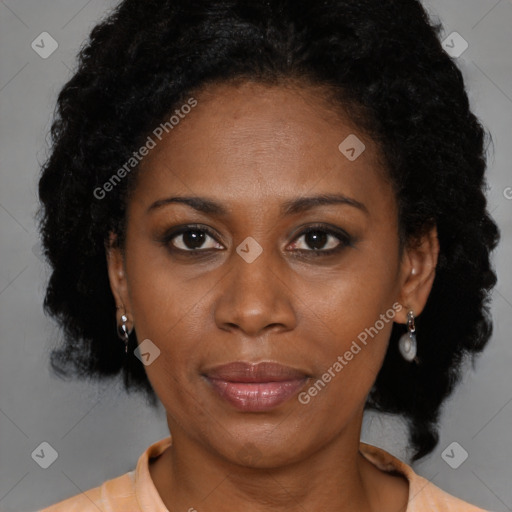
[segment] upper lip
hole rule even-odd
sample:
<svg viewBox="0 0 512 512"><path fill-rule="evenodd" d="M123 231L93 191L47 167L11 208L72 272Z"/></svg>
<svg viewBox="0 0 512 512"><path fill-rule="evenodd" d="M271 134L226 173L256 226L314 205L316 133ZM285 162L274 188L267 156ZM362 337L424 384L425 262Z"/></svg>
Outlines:
<svg viewBox="0 0 512 512"><path fill-rule="evenodd" d="M250 363L242 361L233 362L213 367L203 373L209 378L222 380L230 382L249 382L274 382L304 379L309 376L306 373L298 369L273 362Z"/></svg>

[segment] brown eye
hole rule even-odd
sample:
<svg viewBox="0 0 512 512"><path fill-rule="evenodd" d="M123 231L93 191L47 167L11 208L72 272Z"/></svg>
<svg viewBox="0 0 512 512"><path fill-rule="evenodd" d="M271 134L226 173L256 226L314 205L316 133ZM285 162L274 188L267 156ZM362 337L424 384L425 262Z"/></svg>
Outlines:
<svg viewBox="0 0 512 512"><path fill-rule="evenodd" d="M333 229L320 226L311 226L302 232L296 240L303 240L302 244L303 248L297 248L298 242L293 242L293 248L299 251L321 254L331 254L343 249L345 246L353 246L353 240L347 233L342 230L333 230Z"/></svg>
<svg viewBox="0 0 512 512"><path fill-rule="evenodd" d="M186 226L169 233L165 236L163 242L167 245L171 245L171 248L181 251L188 252L202 251L223 248L216 240L211 232L207 229L194 226Z"/></svg>

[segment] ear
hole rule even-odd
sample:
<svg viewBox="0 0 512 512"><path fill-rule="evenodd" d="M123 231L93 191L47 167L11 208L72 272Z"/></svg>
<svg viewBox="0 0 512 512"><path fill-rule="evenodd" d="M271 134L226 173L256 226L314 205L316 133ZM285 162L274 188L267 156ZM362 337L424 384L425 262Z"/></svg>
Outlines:
<svg viewBox="0 0 512 512"><path fill-rule="evenodd" d="M117 311L118 323L120 323L120 317L124 312L128 317L131 323L131 313L132 309L129 297L124 258L123 252L117 243L117 238L115 234L111 232L108 241L105 246L108 273L110 285L116 303Z"/></svg>
<svg viewBox="0 0 512 512"><path fill-rule="evenodd" d="M436 225L435 225L423 235L405 248L402 260L401 277L401 288L398 302L404 306L402 310L396 314L396 321L399 323L407 323L407 312L411 309L416 317L423 311L432 287L434 281L439 252L439 244Z"/></svg>

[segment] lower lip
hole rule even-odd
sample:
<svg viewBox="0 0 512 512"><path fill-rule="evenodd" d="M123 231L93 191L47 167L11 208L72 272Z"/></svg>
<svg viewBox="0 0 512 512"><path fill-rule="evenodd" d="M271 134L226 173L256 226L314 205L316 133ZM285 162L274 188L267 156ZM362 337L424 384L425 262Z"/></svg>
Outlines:
<svg viewBox="0 0 512 512"><path fill-rule="evenodd" d="M267 411L274 408L290 399L293 396L302 388L307 380L307 378L296 380L272 382L246 383L225 381L220 379L213 379L207 377L207 379L219 396L223 398L237 409L249 412Z"/></svg>

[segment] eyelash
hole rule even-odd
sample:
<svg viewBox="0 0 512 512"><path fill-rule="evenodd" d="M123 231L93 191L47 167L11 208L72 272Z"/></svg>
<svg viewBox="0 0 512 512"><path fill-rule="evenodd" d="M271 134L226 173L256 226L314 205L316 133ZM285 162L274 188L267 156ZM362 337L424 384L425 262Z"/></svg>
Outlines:
<svg viewBox="0 0 512 512"><path fill-rule="evenodd" d="M338 253L346 247L354 247L355 239L343 230L339 229L328 228L320 225L312 225L301 231L294 239L295 241L312 232L319 233L323 233L333 236L339 240L340 244L335 248L326 250L318 249L312 249L308 250L302 249L296 249L295 252L302 252L314 257L321 256L329 256ZM218 243L215 234L209 229L200 225L193 224L178 228L167 233L162 238L160 242L172 252L178 252L193 257L203 256L207 251L216 251L220 249L206 249L186 250L173 247L171 243L173 239L183 234L190 232L200 232L205 233Z"/></svg>

